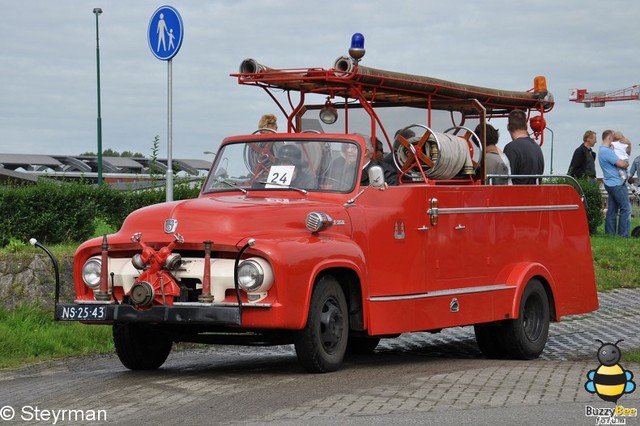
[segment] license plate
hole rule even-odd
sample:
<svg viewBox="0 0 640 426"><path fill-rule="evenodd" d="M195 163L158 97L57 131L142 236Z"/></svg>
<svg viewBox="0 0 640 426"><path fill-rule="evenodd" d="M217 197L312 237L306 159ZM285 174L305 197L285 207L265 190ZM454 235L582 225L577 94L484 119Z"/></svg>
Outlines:
<svg viewBox="0 0 640 426"><path fill-rule="evenodd" d="M106 306L63 306L61 310L60 320L106 320Z"/></svg>

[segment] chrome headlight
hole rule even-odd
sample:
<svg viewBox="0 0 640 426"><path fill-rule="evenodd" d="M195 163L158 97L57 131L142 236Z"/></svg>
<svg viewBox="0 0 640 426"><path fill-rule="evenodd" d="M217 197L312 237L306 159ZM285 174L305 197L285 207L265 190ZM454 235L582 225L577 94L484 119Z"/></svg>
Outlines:
<svg viewBox="0 0 640 426"><path fill-rule="evenodd" d="M82 278L85 284L90 288L94 290L98 289L100 287L101 269L101 258L94 257L87 260L84 265L82 269Z"/></svg>
<svg viewBox="0 0 640 426"><path fill-rule="evenodd" d="M248 292L257 291L261 286L264 280L264 270L260 264L251 258L250 260L246 260L239 264L238 269L238 285L244 290Z"/></svg>

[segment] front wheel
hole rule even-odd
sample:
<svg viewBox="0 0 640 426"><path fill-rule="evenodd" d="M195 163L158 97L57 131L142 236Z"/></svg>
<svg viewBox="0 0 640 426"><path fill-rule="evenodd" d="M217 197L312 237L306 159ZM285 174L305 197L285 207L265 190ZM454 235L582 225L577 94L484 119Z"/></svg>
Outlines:
<svg viewBox="0 0 640 426"><path fill-rule="evenodd" d="M166 360L171 350L173 341L156 328L148 324L128 323L113 323L113 339L117 355L124 366L129 369L134 370L150 370L159 368Z"/></svg>
<svg viewBox="0 0 640 426"><path fill-rule="evenodd" d="M512 358L519 359L535 359L541 354L546 344L549 329L550 315L549 299L541 282L536 279L531 279L527 285L522 295L519 310L519 315L517 319L510 321L504 325L504 341L507 351Z"/></svg>
<svg viewBox="0 0 640 426"><path fill-rule="evenodd" d="M340 368L344 358L348 339L348 312L346 300L342 289L333 276L324 276L316 285L313 291L306 326L301 330L295 333L294 344L298 360L306 371L314 373L321 373L335 371Z"/></svg>

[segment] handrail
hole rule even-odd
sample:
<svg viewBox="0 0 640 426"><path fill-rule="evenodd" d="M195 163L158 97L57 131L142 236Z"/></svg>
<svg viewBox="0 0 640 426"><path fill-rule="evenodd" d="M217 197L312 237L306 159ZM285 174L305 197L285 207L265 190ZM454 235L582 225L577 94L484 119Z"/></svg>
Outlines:
<svg viewBox="0 0 640 426"><path fill-rule="evenodd" d="M493 180L496 179L506 179L513 178L520 179L533 178L537 179L536 181L536 185L541 185L540 180L544 178L561 179L565 179L571 181L571 185L577 190L582 200L586 203L586 196L582 188L574 177L567 175L541 174L526 175L500 174L488 174L486 175L489 185L494 185Z"/></svg>

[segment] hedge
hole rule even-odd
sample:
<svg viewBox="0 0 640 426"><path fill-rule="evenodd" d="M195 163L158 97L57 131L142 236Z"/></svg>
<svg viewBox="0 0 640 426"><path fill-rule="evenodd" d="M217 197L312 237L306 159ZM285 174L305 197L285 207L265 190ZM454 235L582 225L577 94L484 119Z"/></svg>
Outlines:
<svg viewBox="0 0 640 426"><path fill-rule="evenodd" d="M45 180L41 180L34 184L9 184L0 187L0 247L6 246L12 239L27 242L32 236L45 244L56 244L83 241L93 236L95 229L95 219L99 218L118 229L128 214L141 207L166 201L165 188L140 191L129 191L116 190L107 185L97 186L81 183L74 183ZM173 195L175 200L194 198L199 195L199 185L193 185L186 181L175 181Z"/></svg>

